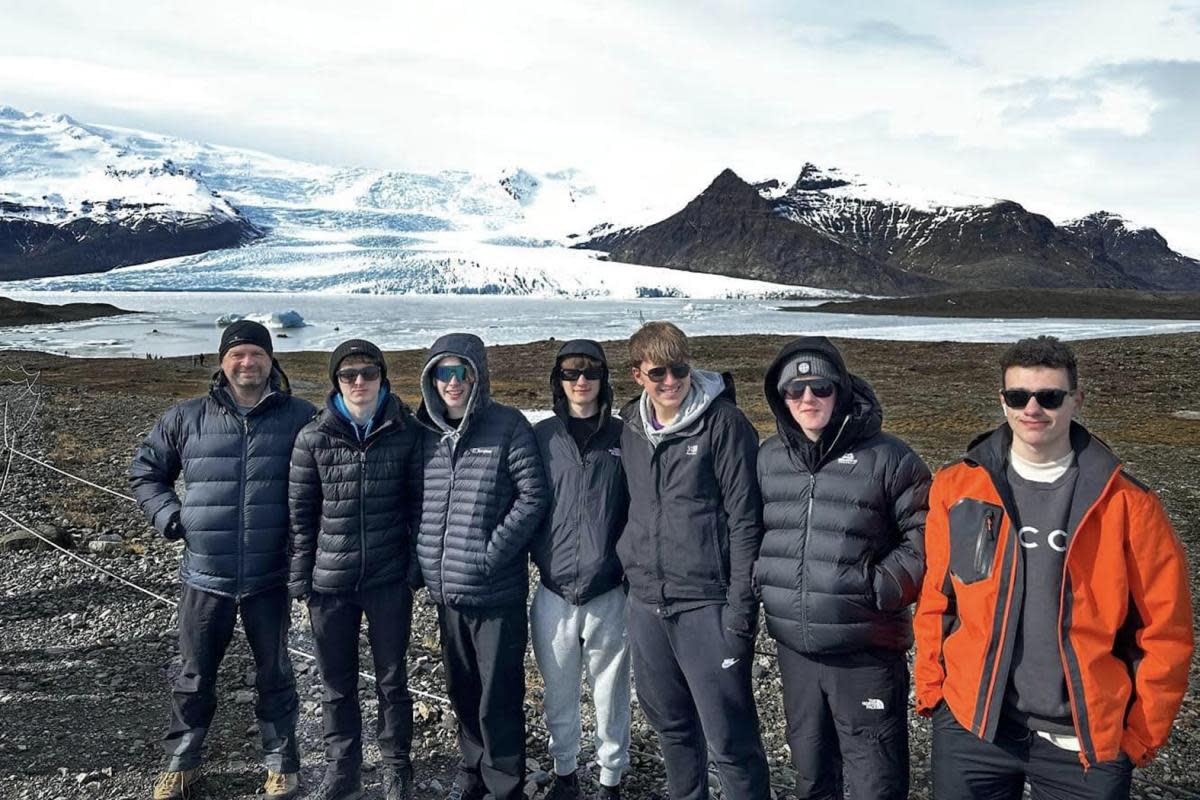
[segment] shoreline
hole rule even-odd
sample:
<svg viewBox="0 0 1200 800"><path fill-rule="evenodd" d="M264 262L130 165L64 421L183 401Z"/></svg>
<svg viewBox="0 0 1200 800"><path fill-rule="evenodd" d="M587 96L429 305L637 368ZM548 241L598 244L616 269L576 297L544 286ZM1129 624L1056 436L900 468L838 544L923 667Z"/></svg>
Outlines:
<svg viewBox="0 0 1200 800"><path fill-rule="evenodd" d="M1024 289L963 291L894 298L866 298L843 301L829 301L811 306L778 306L779 310L790 312L853 314L871 316L888 315L975 319L1007 318L1012 319L1165 320L1200 321L1200 292L1167 292L1117 289Z"/></svg>

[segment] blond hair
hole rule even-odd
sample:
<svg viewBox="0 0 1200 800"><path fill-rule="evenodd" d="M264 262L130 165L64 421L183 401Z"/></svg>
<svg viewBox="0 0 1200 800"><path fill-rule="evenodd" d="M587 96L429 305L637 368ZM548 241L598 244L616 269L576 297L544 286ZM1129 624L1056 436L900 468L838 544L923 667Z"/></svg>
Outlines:
<svg viewBox="0 0 1200 800"><path fill-rule="evenodd" d="M652 321L644 324L629 340L629 351L630 365L635 368L646 362L658 365L667 365L690 361L690 355L687 337L674 323L663 321Z"/></svg>

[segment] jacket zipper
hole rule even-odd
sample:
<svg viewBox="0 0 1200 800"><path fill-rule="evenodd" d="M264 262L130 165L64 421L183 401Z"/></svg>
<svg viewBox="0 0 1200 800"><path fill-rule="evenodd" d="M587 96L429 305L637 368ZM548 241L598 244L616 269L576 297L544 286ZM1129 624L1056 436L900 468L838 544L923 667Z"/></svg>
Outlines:
<svg viewBox="0 0 1200 800"><path fill-rule="evenodd" d="M450 469L444 520L443 519L441 540L442 550L441 557L439 561L439 586L442 596L442 602L447 604L448 598L446 594L444 573L445 567L447 541L449 518L449 513L452 503L455 478L455 454L456 446L448 438L445 443L449 451Z"/></svg>
<svg viewBox="0 0 1200 800"><path fill-rule="evenodd" d="M800 576L801 615L803 637L807 650L809 643L809 634L807 620L807 612L808 604L805 596L806 592L807 556L808 545L811 538L811 517L814 505L815 483L815 474L810 472L809 477L809 494L805 524L804 541L802 546Z"/></svg>
<svg viewBox="0 0 1200 800"><path fill-rule="evenodd" d="M360 524L359 534L360 542L360 572L356 587L356 591L361 589L365 574L366 561L365 522L365 479L367 450L365 446L359 453L359 490Z"/></svg>
<svg viewBox="0 0 1200 800"><path fill-rule="evenodd" d="M995 540L994 525L994 514L990 511L985 514L984 527L977 539L974 562L976 576L982 578L985 574L985 570L990 571L991 563L990 559L985 565L985 544L989 542L993 544L992 552L994 561L994 544Z"/></svg>
<svg viewBox="0 0 1200 800"><path fill-rule="evenodd" d="M578 466L580 474L580 487L576 505L576 543L574 565L574 578L572 592L573 602L578 605L582 592L579 576L580 572L579 567L580 562L584 520L583 507L587 497L587 489L589 482L587 478L587 458L582 450L576 448L578 459Z"/></svg>
<svg viewBox="0 0 1200 800"><path fill-rule="evenodd" d="M244 549L246 502L246 474L248 463L249 435L249 422L246 416L242 416L243 442L239 486L239 519L237 565L237 580L235 588L235 598L240 600L242 595L244 571Z"/></svg>

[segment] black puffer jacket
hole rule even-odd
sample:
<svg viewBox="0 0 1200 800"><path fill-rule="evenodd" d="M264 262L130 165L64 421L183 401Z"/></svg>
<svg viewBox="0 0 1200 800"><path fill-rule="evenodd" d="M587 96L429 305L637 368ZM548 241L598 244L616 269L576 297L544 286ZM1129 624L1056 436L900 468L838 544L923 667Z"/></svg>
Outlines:
<svg viewBox="0 0 1200 800"><path fill-rule="evenodd" d="M581 605L621 584L624 572L614 549L625 523L629 499L621 461L620 440L623 422L611 414L612 392L603 351L594 343L581 340L564 344L550 377L555 414L533 427L551 488L549 511L531 550L543 585L572 604ZM581 451L567 428L568 406L562 387L558 363L564 354L586 354L605 365L599 398L600 409L597 429L585 440Z"/></svg>
<svg viewBox="0 0 1200 800"><path fill-rule="evenodd" d="M419 433L410 410L395 396L389 394L381 406L368 435L360 442L350 424L333 406L333 392L324 410L298 434L292 454L289 491L291 519L291 563L288 592L299 597L313 590L322 593L341 593L406 582L415 539L410 534L410 517L414 510L414 448Z"/></svg>
<svg viewBox="0 0 1200 800"><path fill-rule="evenodd" d="M763 497L765 534L755 569L770 636L794 650L806 653L835 653L877 648L904 651L913 644L910 605L916 599L924 573L924 526L931 475L922 460L901 440L881 432L882 412L868 383L848 373L839 352L823 337L800 338L785 347L768 371L763 385L780 433L765 442L758 457L758 475ZM776 390L779 370L801 350L819 350L840 369L839 402L826 434L816 446L809 443Z"/></svg>
<svg viewBox="0 0 1200 800"><path fill-rule="evenodd" d="M429 350L421 381L424 400L416 416L423 428L418 448L424 482L417 550L423 579L434 602L461 607L483 608L524 603L528 592L528 550L548 505L548 489L532 427L519 410L491 401L486 355L482 341L472 334L449 334L440 338ZM457 429L445 424L445 408L434 385L433 370L438 360L451 354L460 357L472 366L477 377L466 413Z"/></svg>
<svg viewBox="0 0 1200 800"><path fill-rule="evenodd" d="M634 597L667 613L709 603L726 605L726 627L746 640L752 638L757 624L757 605L750 577L761 539L760 496L754 468L758 447L757 431L730 399L720 375L693 369L693 391L703 390L703 401L666 429L657 444L649 439L642 417L640 398L623 408L622 456L630 495L628 520L617 549Z"/></svg>
<svg viewBox="0 0 1200 800"><path fill-rule="evenodd" d="M186 543L180 571L181 579L192 587L224 596L241 597L284 585L287 575L288 513L287 509L288 465L296 433L317 413L312 403L291 396L286 377L276 362L271 373L271 392L243 419L227 392L224 374L217 371L208 395L177 404L163 415L136 453L129 471L130 484L144 514L160 533L165 533L172 516L180 514L181 532ZM182 502L174 490L181 474L187 488Z"/></svg>

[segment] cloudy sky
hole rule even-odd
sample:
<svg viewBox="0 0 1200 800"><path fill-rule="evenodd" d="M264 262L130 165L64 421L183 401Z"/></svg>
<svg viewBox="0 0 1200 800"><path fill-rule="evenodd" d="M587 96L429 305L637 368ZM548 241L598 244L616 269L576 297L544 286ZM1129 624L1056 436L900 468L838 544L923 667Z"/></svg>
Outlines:
<svg viewBox="0 0 1200 800"><path fill-rule="evenodd" d="M792 178L806 161L936 190L1011 198L1058 221L1102 208L1158 228L1177 249L1200 256L1200 0L1009 0L882 2L684 0L435 3L208 0L202 3L0 1L0 101L26 110L65 112L85 122L119 125L327 163L414 170L579 167L608 194L669 193L684 202L727 165L749 179Z"/></svg>

